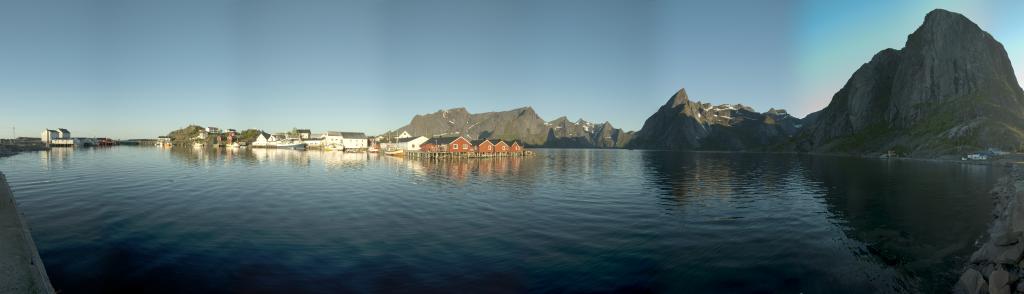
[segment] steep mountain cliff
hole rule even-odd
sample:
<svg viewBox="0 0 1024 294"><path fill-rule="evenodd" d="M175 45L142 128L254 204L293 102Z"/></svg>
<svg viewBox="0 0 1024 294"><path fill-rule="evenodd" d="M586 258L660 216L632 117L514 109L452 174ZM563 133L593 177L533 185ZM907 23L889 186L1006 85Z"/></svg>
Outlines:
<svg viewBox="0 0 1024 294"><path fill-rule="evenodd" d="M627 147L635 148L689 150L766 150L787 142L801 129L801 120L790 115L784 110L772 109L761 114L748 106L727 104L715 106L705 103L690 101L684 88L674 95L655 113L646 120L642 128L633 137Z"/></svg>
<svg viewBox="0 0 1024 294"><path fill-rule="evenodd" d="M463 135L472 138L497 138L509 140L520 140L530 146L586 148L610 148L623 147L633 133L612 127L610 123L594 124L581 119L573 122L564 117L546 122L537 115L530 106L506 111L471 114L464 108L455 108L424 115L416 115L409 124L395 131L397 133L404 131L417 136Z"/></svg>
<svg viewBox="0 0 1024 294"><path fill-rule="evenodd" d="M943 10L934 10L926 16L923 25L909 36L902 50L884 49L856 71L843 88L836 93L827 107L815 115L816 119L798 136L796 149L802 151L868 153L883 152L889 150L921 156L958 153L989 147L1016 149L1024 137L1024 95L1016 79L1006 52L1001 44L963 15Z"/></svg>

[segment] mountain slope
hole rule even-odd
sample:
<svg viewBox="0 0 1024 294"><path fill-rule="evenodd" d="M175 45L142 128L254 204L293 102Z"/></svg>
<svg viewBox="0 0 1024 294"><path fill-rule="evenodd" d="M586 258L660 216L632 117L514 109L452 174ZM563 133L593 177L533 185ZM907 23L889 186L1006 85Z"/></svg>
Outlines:
<svg viewBox="0 0 1024 294"><path fill-rule="evenodd" d="M463 135L472 138L498 138L508 140L519 140L530 146L586 148L610 148L623 147L632 134L613 127L607 122L596 125L581 119L573 123L564 116L546 123L530 106L506 111L471 114L464 108L455 108L422 115L416 115L409 124L398 129L396 133L406 131L415 136L448 136Z"/></svg>
<svg viewBox="0 0 1024 294"><path fill-rule="evenodd" d="M963 15L943 10L934 10L927 15L922 26L909 36L904 48L900 50L888 49L881 51L855 72L843 88L834 95L829 105L816 115L817 119L800 134L796 148L801 151L871 153L892 150L922 156L955 153L970 150L991 147L1015 150L1024 137L1024 93L1018 84L1006 52L1002 45Z"/></svg>
<svg viewBox="0 0 1024 294"><path fill-rule="evenodd" d="M710 104L690 101L685 89L681 89L646 120L642 128L633 137L628 146L632 148L686 150L766 150L771 147L787 142L797 133L801 126L801 120L791 116L784 110L771 109L767 112L759 113L747 106L726 104L715 106Z"/></svg>

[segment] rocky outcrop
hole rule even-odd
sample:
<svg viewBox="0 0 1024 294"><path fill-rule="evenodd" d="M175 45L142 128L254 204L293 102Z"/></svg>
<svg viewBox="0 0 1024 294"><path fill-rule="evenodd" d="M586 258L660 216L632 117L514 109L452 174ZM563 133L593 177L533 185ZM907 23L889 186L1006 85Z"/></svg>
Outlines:
<svg viewBox="0 0 1024 294"><path fill-rule="evenodd" d="M642 128L634 136L628 146L634 148L684 150L768 150L787 142L798 132L802 125L801 120L790 115L785 110L773 109L760 114L750 107L739 104L732 105L728 104L713 106L711 104L691 101L684 88L680 90L646 120Z"/></svg>
<svg viewBox="0 0 1024 294"><path fill-rule="evenodd" d="M970 258L969 263L954 288L954 293L998 293L1024 293L1024 259L1024 212L1024 170L1017 166L1010 174L1000 180L991 193L994 201L995 207L993 212L995 219L989 231L988 239Z"/></svg>
<svg viewBox="0 0 1024 294"><path fill-rule="evenodd" d="M621 148L631 139L632 133L615 128L609 123L596 124L580 119L574 122L563 116L546 123L530 106L507 111L489 112L476 114L470 113L464 108L455 108L424 115L416 115L409 124L398 129L395 133L406 131L415 136L453 136L460 135L472 138L498 138L508 140L519 140L530 146L573 148Z"/></svg>
<svg viewBox="0 0 1024 294"><path fill-rule="evenodd" d="M952 154L960 150L990 148L1016 149L1024 136L1024 93L1018 84L1005 49L989 34L962 15L939 9L929 13L920 27L909 36L904 49L883 49L853 74L844 87L835 94L827 107L818 113L797 141L797 151L873 153L892 150L915 155Z"/></svg>

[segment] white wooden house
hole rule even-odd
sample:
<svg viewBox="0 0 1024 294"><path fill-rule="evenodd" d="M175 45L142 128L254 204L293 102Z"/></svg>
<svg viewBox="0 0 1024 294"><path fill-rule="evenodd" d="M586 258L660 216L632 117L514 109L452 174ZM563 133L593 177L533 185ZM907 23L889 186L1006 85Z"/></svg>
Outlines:
<svg viewBox="0 0 1024 294"><path fill-rule="evenodd" d="M340 148L346 150L360 150L368 148L368 140L366 134L359 132L344 132L328 131L323 136L323 140L321 144L324 146L333 146L333 148Z"/></svg>
<svg viewBox="0 0 1024 294"><path fill-rule="evenodd" d="M267 147L271 141L271 139L272 135L269 134L261 131L259 135L258 135L253 143L252 142L253 147Z"/></svg>

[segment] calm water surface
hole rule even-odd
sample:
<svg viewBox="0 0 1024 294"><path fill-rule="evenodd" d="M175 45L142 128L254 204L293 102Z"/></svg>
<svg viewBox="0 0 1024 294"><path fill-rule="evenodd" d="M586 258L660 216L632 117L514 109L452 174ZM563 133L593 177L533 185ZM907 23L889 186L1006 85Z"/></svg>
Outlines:
<svg viewBox="0 0 1024 294"><path fill-rule="evenodd" d="M947 291L990 220L991 204L987 192L1002 172L1001 168L941 163L792 155L654 152L621 150L538 150L538 157L434 162L341 153L281 150L193 150L127 146L101 149L57 149L0 159L0 169L7 174L55 287L65 293L158 292L274 292L278 293L411 292L517 293L522 292L769 292L842 293Z"/></svg>

